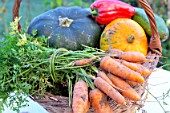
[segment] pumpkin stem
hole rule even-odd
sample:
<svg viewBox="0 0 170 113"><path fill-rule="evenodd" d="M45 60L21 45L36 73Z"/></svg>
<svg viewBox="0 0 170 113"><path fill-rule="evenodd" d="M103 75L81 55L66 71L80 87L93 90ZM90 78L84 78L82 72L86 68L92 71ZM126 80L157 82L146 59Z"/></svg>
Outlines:
<svg viewBox="0 0 170 113"><path fill-rule="evenodd" d="M128 44L129 43L132 43L133 42L135 38L134 35L130 35L127 39Z"/></svg>
<svg viewBox="0 0 170 113"><path fill-rule="evenodd" d="M70 27L71 23L72 25L73 20L68 18L69 17L63 17L59 16L59 25L63 27Z"/></svg>

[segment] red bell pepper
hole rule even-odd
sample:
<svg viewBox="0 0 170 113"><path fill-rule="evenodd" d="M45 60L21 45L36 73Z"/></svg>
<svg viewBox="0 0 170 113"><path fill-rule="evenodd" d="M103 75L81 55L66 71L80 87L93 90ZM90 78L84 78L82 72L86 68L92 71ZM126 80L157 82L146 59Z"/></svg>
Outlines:
<svg viewBox="0 0 170 113"><path fill-rule="evenodd" d="M107 24L114 20L114 19L119 18L131 18L135 13L135 8L132 6L124 2L122 2L118 0L98 0L93 3L92 3L90 7L92 15L99 24Z"/></svg>

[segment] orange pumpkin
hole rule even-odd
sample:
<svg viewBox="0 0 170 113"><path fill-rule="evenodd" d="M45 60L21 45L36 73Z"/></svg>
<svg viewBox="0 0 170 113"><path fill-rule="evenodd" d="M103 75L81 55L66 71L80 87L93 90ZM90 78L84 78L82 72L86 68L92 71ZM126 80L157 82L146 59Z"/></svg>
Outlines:
<svg viewBox="0 0 170 113"><path fill-rule="evenodd" d="M107 51L108 50L112 48L121 49L119 50L126 51L134 51L143 53L146 56L148 49L148 43L146 35L143 29L138 23L131 19L121 18L114 20L106 26L101 36L100 41L100 49Z"/></svg>

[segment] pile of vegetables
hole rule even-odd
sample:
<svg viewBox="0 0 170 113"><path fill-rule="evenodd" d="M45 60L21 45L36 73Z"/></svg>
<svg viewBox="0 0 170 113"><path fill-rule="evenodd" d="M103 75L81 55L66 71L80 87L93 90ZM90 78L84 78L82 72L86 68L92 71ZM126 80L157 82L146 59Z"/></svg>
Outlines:
<svg viewBox="0 0 170 113"><path fill-rule="evenodd" d="M72 108L74 113L85 113L88 111L89 107L89 103L91 103L96 113L101 113L105 111L110 111L107 113L111 113L113 112L109 106L106 97L107 96L114 100L118 104L126 105L126 101L125 97L133 101L140 101L141 99L140 95L138 94L131 84L131 82L138 84L142 84L145 80L143 79L149 75L150 75L151 71L142 65L140 64L146 62L150 61L144 57L146 56L139 52L124 52L116 49L112 49L111 52L107 53L107 55L103 57L101 57L100 62L98 69L97 74L90 76L88 75L86 76L94 80L93 83L95 86L95 88L91 89L88 95L88 91L87 84L85 85L83 84L87 83L81 80L79 80L74 86L73 95L73 99ZM91 61L91 57L90 59L86 59L83 61L87 63L87 60ZM104 100L103 102L103 98L105 98Z"/></svg>
<svg viewBox="0 0 170 113"><path fill-rule="evenodd" d="M123 2L116 0L98 0L91 4L90 10L85 8L75 7L60 7L46 12L34 18L28 27L27 31L22 30L18 31L18 23L21 18L16 18L14 22L11 22L11 31L5 35L4 39L1 43L0 48L0 69L1 67L0 76L0 111L2 111L5 105L12 108L14 110L19 111L19 108L24 106L25 98L20 96L21 92L28 96L43 96L46 91L59 95L68 96L69 98L69 106L74 113L86 113L92 105L96 113L101 113L105 112L109 113L113 112L108 103L108 98L112 99L119 104L126 105L126 98L136 102L140 101L141 98L134 88L134 86L140 85L145 81L145 77L149 76L152 71L141 65L146 62L152 62L146 58L148 50L148 39L144 29L134 20L131 19L136 13L135 8ZM68 91L62 92L61 89L65 88L66 86ZM10 94L15 91L15 96ZM17 106L14 106L13 103L17 103ZM6 101L8 97L11 101ZM162 30L161 33L165 31Z"/></svg>

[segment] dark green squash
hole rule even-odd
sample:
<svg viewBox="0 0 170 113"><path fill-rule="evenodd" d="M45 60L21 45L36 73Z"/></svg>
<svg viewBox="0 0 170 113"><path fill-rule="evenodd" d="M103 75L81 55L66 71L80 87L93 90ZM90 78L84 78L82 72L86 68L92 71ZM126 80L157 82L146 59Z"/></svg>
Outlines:
<svg viewBox="0 0 170 113"><path fill-rule="evenodd" d="M74 6L70 7L59 7L46 12L38 16L33 19L28 27L27 33L33 35L33 31L36 30L37 30L37 35L36 33L35 37L44 35L46 37L50 39L48 39L49 45L50 47L59 48L64 48L72 50L75 50L82 49L82 48L81 44L86 45L92 47L97 47L99 44L100 37L101 33L101 29L100 27L91 17L90 11L86 8L81 8L77 6Z"/></svg>
<svg viewBox="0 0 170 113"><path fill-rule="evenodd" d="M152 34L150 26L149 20L144 10L144 9L136 7L135 6L135 10L136 12L132 19L142 26L142 27L145 31L147 35L151 36ZM169 31L167 26L164 20L160 16L155 13L154 14L155 18L158 29L158 32L160 36L160 38L162 42L167 40L169 36Z"/></svg>

